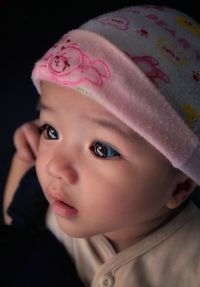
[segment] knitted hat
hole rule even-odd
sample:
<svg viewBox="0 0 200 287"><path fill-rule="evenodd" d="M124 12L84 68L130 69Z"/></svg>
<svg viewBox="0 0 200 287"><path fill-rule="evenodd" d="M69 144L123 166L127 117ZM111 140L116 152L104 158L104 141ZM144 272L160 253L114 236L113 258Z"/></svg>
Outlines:
<svg viewBox="0 0 200 287"><path fill-rule="evenodd" d="M171 162L173 166L181 170L200 185L200 25L184 13L166 7L150 5L127 7L95 18L82 25L79 29L71 31L63 36L36 64L33 70L32 79L40 94L40 80L46 80L75 89L98 102L144 138L158 150Z"/></svg>

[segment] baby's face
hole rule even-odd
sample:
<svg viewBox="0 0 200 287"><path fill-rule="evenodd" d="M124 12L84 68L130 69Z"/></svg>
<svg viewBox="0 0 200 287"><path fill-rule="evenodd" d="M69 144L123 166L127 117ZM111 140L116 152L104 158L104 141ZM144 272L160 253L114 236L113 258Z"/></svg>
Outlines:
<svg viewBox="0 0 200 287"><path fill-rule="evenodd" d="M173 190L175 178L174 170L166 159L149 144L113 115L97 103L73 90L50 83L44 82L42 86L40 121L42 131L40 140L39 151L36 166L39 179L45 195L49 202L60 226L67 234L77 237L86 237L104 233L113 240L117 240L124 232L131 235L135 232L141 234L154 228L168 215L169 211L167 204Z"/></svg>

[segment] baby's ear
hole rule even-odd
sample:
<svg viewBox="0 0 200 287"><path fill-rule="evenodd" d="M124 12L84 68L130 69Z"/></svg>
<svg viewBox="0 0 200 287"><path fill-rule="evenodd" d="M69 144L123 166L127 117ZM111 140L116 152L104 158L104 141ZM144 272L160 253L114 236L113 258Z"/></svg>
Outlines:
<svg viewBox="0 0 200 287"><path fill-rule="evenodd" d="M170 199L169 199L167 203L167 207L170 209L174 209L178 207L187 200L192 193L196 186L196 183L191 179L189 177L182 173L179 173L177 176L176 183Z"/></svg>

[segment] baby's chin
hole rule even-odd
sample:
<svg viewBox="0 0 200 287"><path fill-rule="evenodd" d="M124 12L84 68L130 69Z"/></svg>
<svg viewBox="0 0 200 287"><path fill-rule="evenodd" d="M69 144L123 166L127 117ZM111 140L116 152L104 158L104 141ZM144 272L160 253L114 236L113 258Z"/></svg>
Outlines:
<svg viewBox="0 0 200 287"><path fill-rule="evenodd" d="M77 215L77 218L69 219L62 217L64 216L59 216L54 214L59 227L62 231L62 232L71 237L76 238L89 238L100 234L101 232L94 228L95 227L91 228L84 226L84 224L80 222L79 217L79 215Z"/></svg>

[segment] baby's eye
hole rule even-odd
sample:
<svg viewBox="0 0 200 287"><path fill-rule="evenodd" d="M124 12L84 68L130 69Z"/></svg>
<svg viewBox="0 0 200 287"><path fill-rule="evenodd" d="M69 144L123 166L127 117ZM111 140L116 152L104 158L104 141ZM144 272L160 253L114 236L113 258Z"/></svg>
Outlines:
<svg viewBox="0 0 200 287"><path fill-rule="evenodd" d="M96 142L92 145L90 149L94 153L96 157L103 158L107 158L120 157L120 153L113 148L109 145L102 142L96 141L98 142Z"/></svg>
<svg viewBox="0 0 200 287"><path fill-rule="evenodd" d="M46 124L41 127L40 128L40 133L43 134L44 138L50 140L55 140L59 139L59 137L57 131L51 126L47 124Z"/></svg>

